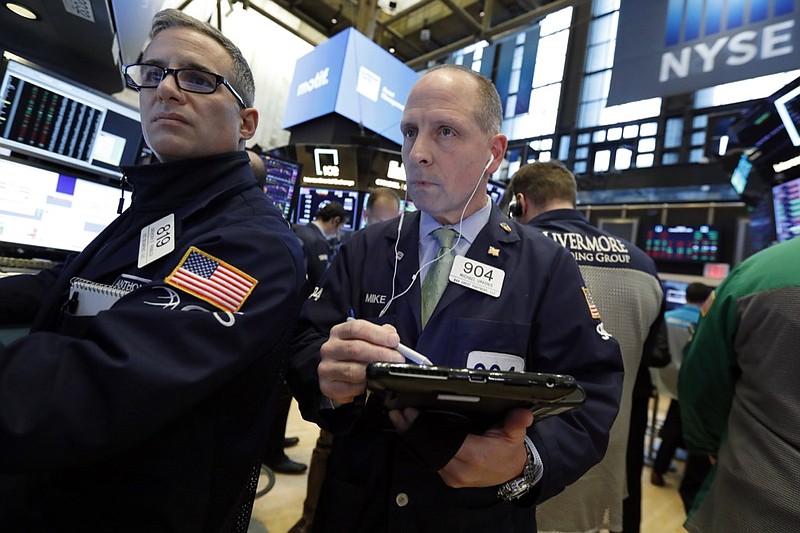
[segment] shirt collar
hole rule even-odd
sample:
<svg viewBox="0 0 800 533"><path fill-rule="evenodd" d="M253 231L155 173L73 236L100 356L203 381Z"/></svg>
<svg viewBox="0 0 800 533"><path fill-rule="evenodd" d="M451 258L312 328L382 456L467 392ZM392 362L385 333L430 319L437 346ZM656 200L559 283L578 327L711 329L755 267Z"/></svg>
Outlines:
<svg viewBox="0 0 800 533"><path fill-rule="evenodd" d="M433 231L441 227L449 228L453 229L461 234L461 238L471 244L489 220L492 208L492 200L487 196L487 200L485 205L475 213L464 219L461 224L457 223L453 225L442 225L426 212L421 212L420 225L420 232L419 237L421 241Z"/></svg>

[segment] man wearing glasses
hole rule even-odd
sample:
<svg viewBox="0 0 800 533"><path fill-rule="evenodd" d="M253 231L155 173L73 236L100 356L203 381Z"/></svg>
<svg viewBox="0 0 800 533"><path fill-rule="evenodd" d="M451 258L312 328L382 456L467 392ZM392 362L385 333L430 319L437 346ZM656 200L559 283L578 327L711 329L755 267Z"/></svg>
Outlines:
<svg viewBox="0 0 800 533"><path fill-rule="evenodd" d="M216 29L174 10L157 13L141 63L124 68L127 83L139 91L144 138L160 163L122 169L133 188L132 205L81 253L56 269L0 279L0 325L32 323L31 334L0 348L0 522L3 531L167 531L210 532L247 530L264 439L281 374L280 364L299 309L305 276L302 252L289 226L256 184L244 146L257 127L252 73L238 49Z"/></svg>

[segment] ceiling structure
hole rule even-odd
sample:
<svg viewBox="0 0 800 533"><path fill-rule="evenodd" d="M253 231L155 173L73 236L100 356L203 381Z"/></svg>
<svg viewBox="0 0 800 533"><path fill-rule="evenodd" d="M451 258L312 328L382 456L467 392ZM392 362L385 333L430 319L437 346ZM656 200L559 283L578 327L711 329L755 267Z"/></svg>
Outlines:
<svg viewBox="0 0 800 533"><path fill-rule="evenodd" d="M0 8L0 53L7 51L23 57L67 77L73 72L79 73L75 77L78 81L103 91L119 91L123 85L112 49L113 35L111 31L112 23L111 13L105 0L95 0L87 3L84 11L70 10L67 2L49 2L45 0L32 0L26 4L38 18L33 20L20 17L9 9Z"/></svg>
<svg viewBox="0 0 800 533"><path fill-rule="evenodd" d="M265 9L263 0L216 0L223 10L230 4L238 3L273 20L296 35L315 45L332 36L351 26L394 54L399 59L415 70L426 68L431 62L441 59L451 53L482 40L491 41L515 31L561 8L576 4L575 0L304 0L275 0L269 1L300 21L300 25L289 25L271 10ZM187 0L179 8L186 8L193 0Z"/></svg>
<svg viewBox="0 0 800 533"><path fill-rule="evenodd" d="M315 46L351 26L387 50L394 49L394 55L413 69L420 70L456 51L482 40L492 41L514 32L557 10L590 0L234 0L216 0L217 21L237 3L258 16L264 16ZM53 71L109 94L119 92L124 87L119 65L134 61L144 44L152 15L164 4L164 0L25 0L25 4L39 17L35 20L26 20L0 6L0 54L5 51L20 55ZM185 0L178 7L182 10L194 0Z"/></svg>

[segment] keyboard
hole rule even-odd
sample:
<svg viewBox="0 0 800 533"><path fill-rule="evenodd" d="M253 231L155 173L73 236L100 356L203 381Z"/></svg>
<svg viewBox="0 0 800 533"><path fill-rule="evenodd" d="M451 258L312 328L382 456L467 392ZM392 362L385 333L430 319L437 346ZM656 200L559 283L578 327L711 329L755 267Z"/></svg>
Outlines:
<svg viewBox="0 0 800 533"><path fill-rule="evenodd" d="M56 263L50 260L34 258L20 258L16 257L0 256L0 272L7 273L36 273L41 270L53 267Z"/></svg>

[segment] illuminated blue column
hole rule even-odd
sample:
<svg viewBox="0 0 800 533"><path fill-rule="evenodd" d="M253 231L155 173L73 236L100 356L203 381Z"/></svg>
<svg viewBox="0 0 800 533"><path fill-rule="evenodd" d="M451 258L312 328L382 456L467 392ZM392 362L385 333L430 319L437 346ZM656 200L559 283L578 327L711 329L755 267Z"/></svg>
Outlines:
<svg viewBox="0 0 800 533"><path fill-rule="evenodd" d="M729 30L738 28L744 25L745 4L744 0L728 0L727 22L726 29Z"/></svg>
<svg viewBox="0 0 800 533"><path fill-rule="evenodd" d="M723 8L724 10L725 0L708 0L706 5L705 24L705 30L704 35L709 36L722 32Z"/></svg>
<svg viewBox="0 0 800 533"><path fill-rule="evenodd" d="M794 11L794 5L793 7L794 0L775 0L775 16L779 16L791 13Z"/></svg>
<svg viewBox="0 0 800 533"><path fill-rule="evenodd" d="M752 24L766 20L769 16L769 0L751 0L750 9L749 23Z"/></svg>
<svg viewBox="0 0 800 533"><path fill-rule="evenodd" d="M688 0L686 5L685 16L685 28L684 41L690 41L699 38L703 12L704 0Z"/></svg>
<svg viewBox="0 0 800 533"><path fill-rule="evenodd" d="M681 40L681 29L683 17L683 8L684 0L669 0L668 2L666 26L665 37L665 46L672 46L678 44Z"/></svg>

